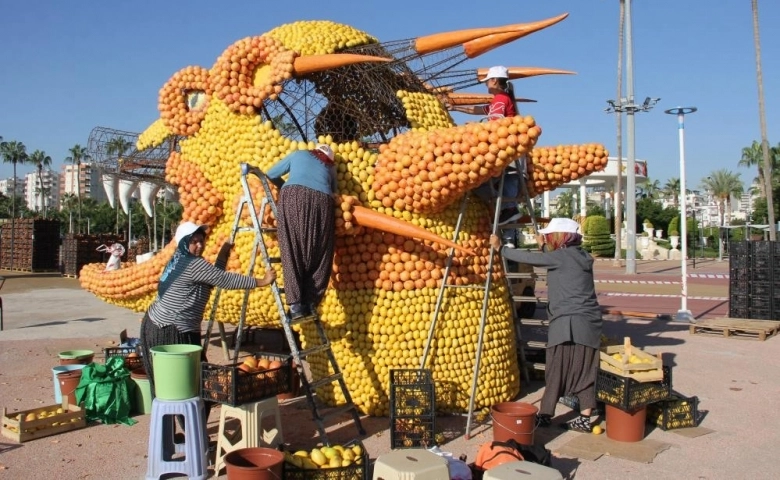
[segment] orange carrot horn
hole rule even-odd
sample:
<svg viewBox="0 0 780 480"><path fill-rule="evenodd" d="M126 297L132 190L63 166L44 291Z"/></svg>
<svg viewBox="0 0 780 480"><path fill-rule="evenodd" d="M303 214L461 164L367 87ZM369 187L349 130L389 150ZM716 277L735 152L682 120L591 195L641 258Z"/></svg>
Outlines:
<svg viewBox="0 0 780 480"><path fill-rule="evenodd" d="M353 64L369 62L380 63L388 62L392 59L368 55L352 54L324 54L320 55L312 55L296 57L293 63L293 68L296 76L303 76L312 73L331 69Z"/></svg>
<svg viewBox="0 0 780 480"><path fill-rule="evenodd" d="M361 206L354 206L352 212L353 218L355 223L361 226L399 235L404 237L435 242L448 247L454 248L460 251L473 256L477 255L471 250L463 247L451 241L444 239L433 233L410 223L382 214Z"/></svg>
<svg viewBox="0 0 780 480"><path fill-rule="evenodd" d="M576 72L565 70L540 67L508 67L508 71L509 79L518 79L541 75L560 74L565 74L567 75L576 74ZM477 70L477 75L480 81L484 79L488 72L488 68L481 68Z"/></svg>

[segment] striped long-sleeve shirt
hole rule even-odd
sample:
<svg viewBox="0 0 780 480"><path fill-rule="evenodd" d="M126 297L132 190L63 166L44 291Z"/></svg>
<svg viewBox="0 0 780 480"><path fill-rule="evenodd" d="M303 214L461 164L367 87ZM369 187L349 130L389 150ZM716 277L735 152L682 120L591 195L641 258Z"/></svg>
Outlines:
<svg viewBox="0 0 780 480"><path fill-rule="evenodd" d="M201 257L192 256L179 259L186 264L178 266L175 273L178 277L170 285L163 296L158 296L151 305L148 311L150 319L159 326L175 325L178 330L183 332L194 331L200 332L205 310L213 287L217 286L226 289L247 289L256 287L256 280L252 277L232 273L224 272Z"/></svg>

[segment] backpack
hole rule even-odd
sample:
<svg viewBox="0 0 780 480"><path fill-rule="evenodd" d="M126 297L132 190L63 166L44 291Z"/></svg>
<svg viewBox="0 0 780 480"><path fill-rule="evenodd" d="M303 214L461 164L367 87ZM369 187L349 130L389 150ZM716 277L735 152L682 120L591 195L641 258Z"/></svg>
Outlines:
<svg viewBox="0 0 780 480"><path fill-rule="evenodd" d="M551 467L551 451L541 446L519 444L515 439L510 439L506 441L495 441L483 444L478 451L474 464L478 469L487 470L505 463L521 460L527 461Z"/></svg>

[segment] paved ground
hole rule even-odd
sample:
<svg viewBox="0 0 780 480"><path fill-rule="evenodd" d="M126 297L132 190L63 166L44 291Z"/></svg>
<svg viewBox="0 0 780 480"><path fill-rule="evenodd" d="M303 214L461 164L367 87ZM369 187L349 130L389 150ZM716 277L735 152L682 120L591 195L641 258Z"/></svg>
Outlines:
<svg viewBox="0 0 780 480"><path fill-rule="evenodd" d="M650 465L608 456L592 461L556 456L553 464L569 478L691 478L702 479L739 478L775 478L775 447L780 440L775 420L774 401L780 391L780 377L775 373L780 364L780 341L772 337L764 342L705 337L689 334L687 324L653 318L658 314L674 314L680 306L679 285L665 283L679 281L679 262L637 262L638 275L626 275L624 267L613 266L611 261L599 261L596 268L600 303L615 314L606 316L605 333L614 337L630 335L634 343L652 352L663 352L665 364L673 366L674 389L700 398L700 409L707 411L702 425L715 431L699 438L687 438L676 433L652 429L647 438L671 444L670 449L658 455ZM125 328L136 337L140 315L104 304L80 289L76 280L50 275L34 275L0 271L7 280L2 290L5 330L0 333L0 405L13 411L52 403L52 367L57 365L57 352L73 348L88 348L99 352ZM135 479L144 477L149 416L138 416L136 426L90 424L89 428L17 445L0 437L0 478ZM705 276L689 278L689 307L696 318L725 316L728 309L728 263L697 262L697 269L688 271ZM468 441L464 436L465 418L461 416L437 417L437 429L448 438L442 449L473 459L479 446L493 437L491 423L477 423ZM313 446L317 438L304 401L294 400L282 405L285 441L297 447ZM367 434L363 440L372 459L389 451L388 418L364 418ZM537 431L537 438L555 452L580 434L554 429ZM334 442L343 442L357 436L350 423L335 426L329 435ZM522 402L537 403L543 387L537 382L523 386ZM558 411L560 421L570 418L569 410L561 406ZM218 425L213 412L208 428L213 435ZM221 353L215 348L209 351L220 360Z"/></svg>

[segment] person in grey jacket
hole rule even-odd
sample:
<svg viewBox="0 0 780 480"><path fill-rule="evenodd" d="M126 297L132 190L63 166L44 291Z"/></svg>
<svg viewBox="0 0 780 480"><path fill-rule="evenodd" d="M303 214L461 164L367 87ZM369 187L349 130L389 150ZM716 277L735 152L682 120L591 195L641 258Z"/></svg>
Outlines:
<svg viewBox="0 0 780 480"><path fill-rule="evenodd" d="M550 426L559 397L566 395L577 395L580 405L580 416L565 425L570 429L583 432L591 432L590 416L596 405L595 384L599 366L599 351L602 326L602 314L596 296L593 272L593 258L580 247L582 238L577 221L554 217L536 238L543 252L531 252L502 247L499 237L491 236L491 246L507 259L547 269L549 330L546 355L545 388L537 421L537 426Z"/></svg>

